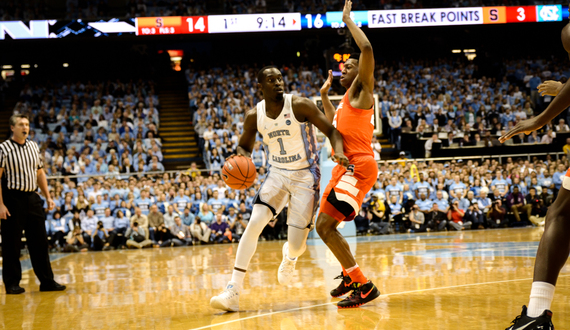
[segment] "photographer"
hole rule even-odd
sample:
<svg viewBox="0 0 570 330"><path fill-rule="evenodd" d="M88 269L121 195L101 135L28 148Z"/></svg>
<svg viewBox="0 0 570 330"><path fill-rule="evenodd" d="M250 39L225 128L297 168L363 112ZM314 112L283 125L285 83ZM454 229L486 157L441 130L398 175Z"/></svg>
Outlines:
<svg viewBox="0 0 570 330"><path fill-rule="evenodd" d="M101 251L105 246L109 246L107 242L107 240L109 236L107 232L107 229L105 229L102 221L98 221L97 226L92 235L92 247L91 245L92 250L97 251Z"/></svg>
<svg viewBox="0 0 570 330"><path fill-rule="evenodd" d="M479 207L477 201L476 201L470 205L465 213L464 220L464 226L471 225L471 229L485 229L484 213L479 209Z"/></svg>
<svg viewBox="0 0 570 330"><path fill-rule="evenodd" d="M459 206L459 201L455 200L452 204L449 211L448 211L447 215L449 227L454 229L458 231L463 230L465 229L463 223L463 218L465 214L464 210L460 209Z"/></svg>
<svg viewBox="0 0 570 330"><path fill-rule="evenodd" d="M389 224L388 222L384 221L386 218L386 208L383 202L379 200L379 196L376 194L374 194L370 203L368 207L368 219L370 219L370 229L372 233L383 235L388 234Z"/></svg>
<svg viewBox="0 0 570 330"><path fill-rule="evenodd" d="M199 241L203 244L208 244L211 233L211 229L203 222L202 222L200 217L196 216L195 220L190 227L190 230L194 240ZM238 217L243 218L243 214L239 212ZM247 220L241 220L247 227ZM245 231L245 226L244 229Z"/></svg>
<svg viewBox="0 0 570 330"><path fill-rule="evenodd" d="M409 215L409 219L411 223L411 228L407 231L410 232L426 232L427 230L427 223L425 222L425 218L424 214L421 210L420 212L420 208L418 205L414 205Z"/></svg>
<svg viewBox="0 0 570 330"><path fill-rule="evenodd" d="M138 222L134 221L131 226L126 233L126 237L128 238L127 243L128 247L141 249L144 247L152 245L152 241L148 240L148 232L141 226L139 226Z"/></svg>
<svg viewBox="0 0 570 330"><path fill-rule="evenodd" d="M505 217L506 215L506 211L502 204L501 199L497 199L493 201L491 208L487 214L487 219L488 225L490 228L507 227L507 222Z"/></svg>
<svg viewBox="0 0 570 330"><path fill-rule="evenodd" d="M231 223L231 228L234 234L234 238L233 241L238 243L240 239L247 226L248 221L243 219L243 215L239 212L236 216L235 220ZM193 224L197 222L195 221L194 220Z"/></svg>
<svg viewBox="0 0 570 330"><path fill-rule="evenodd" d="M76 226L73 230L71 237L67 239L67 244L63 251L66 252L84 252L88 251L88 246L85 242L82 235L82 231L80 227Z"/></svg>
<svg viewBox="0 0 570 330"><path fill-rule="evenodd" d="M440 210L439 204L437 203L433 203L432 208L428 214L426 216L431 219L428 223L428 225L426 229L429 231L434 230L441 231L445 229L447 225L447 220L446 214L444 211Z"/></svg>
<svg viewBox="0 0 570 330"><path fill-rule="evenodd" d="M192 245L192 237L190 232L187 226L182 223L180 216L176 216L174 219L175 223L170 229L170 231L172 238L168 240L163 242L160 246L162 247L173 246L177 247L182 246Z"/></svg>
<svg viewBox="0 0 570 330"><path fill-rule="evenodd" d="M528 199L527 197L527 204L531 206L531 215L529 219L534 225L539 226L545 226L545 219L548 208L544 206L544 201L537 196L531 192L526 196L532 198ZM531 188L531 191L535 189Z"/></svg>

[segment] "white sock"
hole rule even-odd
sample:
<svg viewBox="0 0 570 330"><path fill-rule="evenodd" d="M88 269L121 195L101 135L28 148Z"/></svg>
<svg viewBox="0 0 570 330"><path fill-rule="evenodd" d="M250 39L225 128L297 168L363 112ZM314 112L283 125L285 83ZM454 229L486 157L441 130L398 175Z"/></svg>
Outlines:
<svg viewBox="0 0 570 330"><path fill-rule="evenodd" d="M530 297L530 301L528 306L527 315L534 318L538 317L546 310L550 310L552 301L554 296L555 286L549 283L545 282L533 282Z"/></svg>
<svg viewBox="0 0 570 330"><path fill-rule="evenodd" d="M235 270L234 268L232 275L231 282L235 282L237 286L238 291L239 289L240 291L243 286L243 283L245 276L246 273L241 271Z"/></svg>

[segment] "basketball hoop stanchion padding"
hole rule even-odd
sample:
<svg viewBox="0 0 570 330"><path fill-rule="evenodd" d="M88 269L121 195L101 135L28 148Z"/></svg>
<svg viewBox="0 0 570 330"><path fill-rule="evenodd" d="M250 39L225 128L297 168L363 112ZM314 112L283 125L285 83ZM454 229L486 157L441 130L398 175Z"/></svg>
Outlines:
<svg viewBox="0 0 570 330"><path fill-rule="evenodd" d="M337 164L329 158L330 153L325 145L321 150L320 159L320 171L321 175L320 188L320 194L319 198L321 198L325 190L325 189L332 177L332 170ZM356 236L356 227L354 221L343 221L337 228L341 234L345 237L351 237ZM315 238L319 237L316 232L315 228L309 233L309 238ZM320 207L317 211L317 217L320 211Z"/></svg>

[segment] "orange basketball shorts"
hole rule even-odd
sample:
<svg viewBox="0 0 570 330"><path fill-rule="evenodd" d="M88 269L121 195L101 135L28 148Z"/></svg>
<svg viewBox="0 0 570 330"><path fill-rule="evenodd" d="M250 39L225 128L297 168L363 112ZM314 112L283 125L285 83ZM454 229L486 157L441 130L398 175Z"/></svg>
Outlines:
<svg viewBox="0 0 570 330"><path fill-rule="evenodd" d="M327 214L340 222L353 220L356 215L359 211L366 195L377 181L378 167L376 162L372 156L362 156L360 157L353 157L349 160L350 166L346 169L340 165L334 167L332 173L332 178L327 186L321 199L321 205L320 212Z"/></svg>

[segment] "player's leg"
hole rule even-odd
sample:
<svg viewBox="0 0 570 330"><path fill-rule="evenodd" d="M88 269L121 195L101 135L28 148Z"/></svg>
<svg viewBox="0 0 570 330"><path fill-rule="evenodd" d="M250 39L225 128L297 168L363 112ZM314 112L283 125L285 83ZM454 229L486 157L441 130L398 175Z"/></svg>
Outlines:
<svg viewBox="0 0 570 330"><path fill-rule="evenodd" d="M283 256L282 262L278 270L278 280L280 284L285 285L289 283L292 279L298 257L302 255L306 249L306 242L308 234L313 226L313 223L318 204L320 177L320 173L317 168L309 170L303 170L296 174L291 176L291 180L288 183L288 188L290 192L287 217L288 231L288 242L285 243L282 250Z"/></svg>
<svg viewBox="0 0 570 330"><path fill-rule="evenodd" d="M266 205L256 204L253 208L251 217L238 246L235 263L231 279L226 288L220 295L212 297L210 303L211 307L228 311L239 311L239 291L241 290L247 269L252 257L256 251L258 239L263 229L273 217L273 213Z"/></svg>
<svg viewBox="0 0 570 330"><path fill-rule="evenodd" d="M284 183L286 179L279 170L274 169L270 171L264 183L261 187L254 201L254 205L250 219L238 246L235 264L231 279L226 288L221 294L212 298L210 304L213 308L222 309L228 311L239 311L239 292L243 286L243 282L247 268L253 255L256 251L258 239L263 229L269 222L273 218L282 210L289 197L289 193L284 188Z"/></svg>
<svg viewBox="0 0 570 330"><path fill-rule="evenodd" d="M317 221L317 232L339 261L343 268L343 281L336 290L331 291L331 295L340 296L351 290L354 291L349 297L337 304L340 308L357 307L378 297L380 293L372 283L364 276L352 254L348 244L337 228L340 222L353 220L361 205L366 194L376 181L377 173L377 165L372 157L367 157L360 160L352 160L350 171L333 171L333 178L327 187L321 203L321 213Z"/></svg>
<svg viewBox="0 0 570 330"><path fill-rule="evenodd" d="M524 329L554 329L551 322L551 315L550 308L554 295L555 287L559 273L566 262L570 253L570 238L568 234L570 230L570 177L566 176L557 198L550 207L547 213L545 230L540 242L536 258L534 272L534 276L528 308L524 307L520 318L513 325L510 329L517 329L533 322L531 326Z"/></svg>

